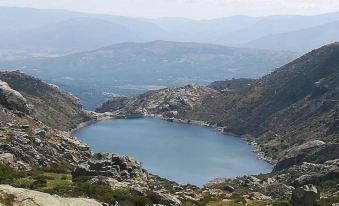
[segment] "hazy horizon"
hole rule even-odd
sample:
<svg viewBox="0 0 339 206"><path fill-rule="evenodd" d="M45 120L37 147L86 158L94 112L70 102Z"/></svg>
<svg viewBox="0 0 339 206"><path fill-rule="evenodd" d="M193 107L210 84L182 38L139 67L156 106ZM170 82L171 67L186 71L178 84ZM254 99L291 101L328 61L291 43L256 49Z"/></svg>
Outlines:
<svg viewBox="0 0 339 206"><path fill-rule="evenodd" d="M0 6L59 10L63 10L88 13L99 14L134 17L151 18L172 18L205 19L212 19L233 16L261 16L284 15L298 15L307 16L338 12L339 10L339 2L332 0L324 0L320 2L316 0L279 0L275 1L263 0L178 0L98 0L61 0L57 1L45 0L0 0Z"/></svg>

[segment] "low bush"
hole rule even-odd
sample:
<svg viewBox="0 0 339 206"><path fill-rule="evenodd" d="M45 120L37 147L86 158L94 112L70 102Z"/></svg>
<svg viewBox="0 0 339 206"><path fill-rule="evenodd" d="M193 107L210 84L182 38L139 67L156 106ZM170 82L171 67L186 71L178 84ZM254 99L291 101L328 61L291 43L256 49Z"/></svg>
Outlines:
<svg viewBox="0 0 339 206"><path fill-rule="evenodd" d="M15 198L13 195L7 194L1 194L0 192L0 205L3 204L1 205L8 206L12 206Z"/></svg>

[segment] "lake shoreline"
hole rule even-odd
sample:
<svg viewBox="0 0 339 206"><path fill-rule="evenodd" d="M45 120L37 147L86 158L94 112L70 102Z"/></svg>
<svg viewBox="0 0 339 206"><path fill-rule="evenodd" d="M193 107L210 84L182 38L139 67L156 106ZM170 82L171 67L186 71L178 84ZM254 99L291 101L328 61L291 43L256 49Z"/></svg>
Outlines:
<svg viewBox="0 0 339 206"><path fill-rule="evenodd" d="M153 115L143 115L144 118L128 117L110 115L100 119L107 120L99 122L99 119L87 122L80 126L91 125L90 127L76 131L73 135L90 146L92 150L99 152L113 152L117 154L131 156L144 163L145 168L153 174L156 174L178 182L194 184L200 187L219 177L234 178L239 175L256 175L262 173L269 173L272 169L272 165L259 159L253 151L253 148L245 141L233 135L229 136L207 125L202 127L200 122L189 123L180 121L163 121L165 118L158 118ZM203 177L210 173L209 179L197 183L189 179L195 177L199 173ZM197 174L189 177L187 183L185 178L178 178L182 175L187 175L184 171L192 170L193 167ZM166 176L168 171L177 171L181 172L176 176ZM184 160L180 160L182 156L177 158L177 154L184 154L188 157ZM168 158L169 163L153 163ZM149 151L160 155L156 157L149 156ZM186 162L182 168L176 164L182 165L182 162ZM195 145L191 150L189 145ZM236 158L244 161L234 161ZM167 167L166 172L161 171ZM189 165L190 169L184 168ZM165 156L162 154L173 154ZM129 122L125 119L131 119ZM225 172L220 173L223 169ZM164 142L166 146L163 148ZM167 152L166 148L170 148ZM179 159L178 163L175 159Z"/></svg>
<svg viewBox="0 0 339 206"><path fill-rule="evenodd" d="M277 160L275 160L265 155L265 153L261 150L260 146L255 140L253 137L245 136L238 135L230 132L226 132L224 131L225 127L217 127L216 125L212 125L208 123L203 121L172 118L167 118L160 114L150 114L146 113L141 115L118 115L109 112L103 113L90 112L93 117L94 118L90 120L85 122L80 123L77 127L71 130L70 133L71 135L76 131L82 128L83 128L100 121L112 119L133 119L147 117L151 117L171 122L189 124L212 128L224 135L228 135L236 137L244 141L248 144L252 146L253 148L252 152L256 155L257 159L262 160L268 163L273 166L276 164Z"/></svg>
<svg viewBox="0 0 339 206"><path fill-rule="evenodd" d="M81 122L81 123L77 125L78 126L69 131L71 135L76 131L80 129L91 125L96 123L97 122L105 120L114 119L118 119L111 113L103 113L89 112L92 119L87 121Z"/></svg>

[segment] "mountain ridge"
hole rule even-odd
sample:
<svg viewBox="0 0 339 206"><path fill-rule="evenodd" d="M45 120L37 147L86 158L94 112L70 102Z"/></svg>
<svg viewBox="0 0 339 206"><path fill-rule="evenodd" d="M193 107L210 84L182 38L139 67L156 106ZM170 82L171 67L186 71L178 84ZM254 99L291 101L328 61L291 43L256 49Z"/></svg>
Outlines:
<svg viewBox="0 0 339 206"><path fill-rule="evenodd" d="M311 51L313 49L321 46L327 44L337 41L339 40L334 37L338 35L339 31L338 29L339 21L333 21L335 22L327 23L322 25L285 33L275 34L268 35L252 41L243 44L241 45L245 47L256 48L261 48L265 49L269 48L275 50L285 50L303 52Z"/></svg>

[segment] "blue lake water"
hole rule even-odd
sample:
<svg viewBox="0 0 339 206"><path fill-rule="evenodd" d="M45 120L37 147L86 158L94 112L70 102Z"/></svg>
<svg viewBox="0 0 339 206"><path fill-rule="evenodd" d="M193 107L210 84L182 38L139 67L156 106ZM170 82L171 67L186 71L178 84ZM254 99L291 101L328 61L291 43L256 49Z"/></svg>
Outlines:
<svg viewBox="0 0 339 206"><path fill-rule="evenodd" d="M180 123L175 123L153 118L140 118L138 119L123 119L105 120L97 122L74 132L73 135L77 137L87 144L96 152L110 152L122 155L129 155L142 162L143 166L152 173L181 183L188 183L200 186L215 178L222 177L234 177L243 175L264 173L272 171L271 165L261 160L258 160L253 152L253 148L245 142L235 137L221 134L214 129L200 126Z"/></svg>

